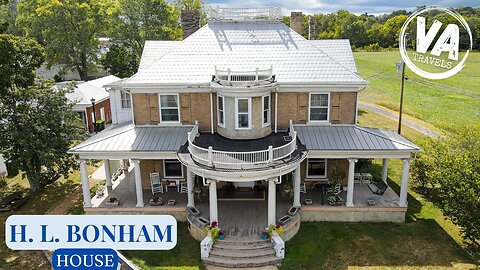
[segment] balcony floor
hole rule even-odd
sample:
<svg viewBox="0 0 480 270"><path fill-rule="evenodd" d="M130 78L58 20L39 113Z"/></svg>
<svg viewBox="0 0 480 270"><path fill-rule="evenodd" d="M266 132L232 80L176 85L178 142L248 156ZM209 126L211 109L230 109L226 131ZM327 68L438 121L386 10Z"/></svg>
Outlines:
<svg viewBox="0 0 480 270"><path fill-rule="evenodd" d="M288 141L285 141L284 136L289 136L288 132L284 132L272 133L268 136L263 138L246 140L248 139L241 139L237 140L225 138L217 133L212 134L204 132L206 133L200 133L200 136L195 139L194 143L198 146L205 148L212 146L214 150L236 152L247 152L252 151L263 150L267 149L270 145L274 148L284 145L288 143Z"/></svg>

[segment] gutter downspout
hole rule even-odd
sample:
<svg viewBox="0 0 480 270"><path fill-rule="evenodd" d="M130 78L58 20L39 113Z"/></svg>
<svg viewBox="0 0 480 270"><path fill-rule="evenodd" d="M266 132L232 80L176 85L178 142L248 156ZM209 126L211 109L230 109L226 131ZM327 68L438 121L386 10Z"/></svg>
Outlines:
<svg viewBox="0 0 480 270"><path fill-rule="evenodd" d="M278 88L277 86L277 91L275 93L275 125L274 129L275 133L277 133L277 129L278 123L277 118L278 120Z"/></svg>
<svg viewBox="0 0 480 270"><path fill-rule="evenodd" d="M211 126L211 134L214 134L214 122L213 124L214 119L213 112L214 114L213 103L213 92L210 92L210 108L211 106L210 110L211 118L210 116Z"/></svg>

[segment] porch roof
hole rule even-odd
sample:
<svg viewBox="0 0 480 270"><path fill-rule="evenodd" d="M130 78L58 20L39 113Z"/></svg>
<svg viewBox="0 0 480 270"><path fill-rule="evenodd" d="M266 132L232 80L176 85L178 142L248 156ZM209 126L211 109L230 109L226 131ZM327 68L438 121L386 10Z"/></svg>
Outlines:
<svg viewBox="0 0 480 270"><path fill-rule="evenodd" d="M161 152L168 152L175 153L181 146L187 142L187 134L193 127L189 125L177 126L135 126L130 122L114 125L107 129L93 136L87 140L70 149L68 153L83 155L97 154L101 155L118 154L123 155L123 158L139 158L138 154L149 154ZM129 155L134 154L135 156Z"/></svg>
<svg viewBox="0 0 480 270"><path fill-rule="evenodd" d="M297 132L300 142L305 145L308 150L316 151L315 150L328 152L332 153L337 152L347 152L350 156L355 157L355 153L365 152L384 153L391 153L400 152L407 153L420 151L420 148L402 136L394 132L389 130L365 127L354 125L327 125L321 126L295 125L294 127Z"/></svg>

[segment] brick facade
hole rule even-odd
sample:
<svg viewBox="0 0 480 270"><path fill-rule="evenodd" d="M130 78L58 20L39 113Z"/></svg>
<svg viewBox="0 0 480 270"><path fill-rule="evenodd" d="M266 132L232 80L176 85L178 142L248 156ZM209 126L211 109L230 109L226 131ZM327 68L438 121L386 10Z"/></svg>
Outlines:
<svg viewBox="0 0 480 270"><path fill-rule="evenodd" d="M101 119L101 108L104 108L105 118L105 122L110 124L112 120L111 113L110 105L110 101L111 100L107 99L103 101L95 104L95 119L97 120ZM86 108L86 116L88 128L89 132L94 132L94 128L93 126L94 120L92 116L93 108L93 106L91 106Z"/></svg>

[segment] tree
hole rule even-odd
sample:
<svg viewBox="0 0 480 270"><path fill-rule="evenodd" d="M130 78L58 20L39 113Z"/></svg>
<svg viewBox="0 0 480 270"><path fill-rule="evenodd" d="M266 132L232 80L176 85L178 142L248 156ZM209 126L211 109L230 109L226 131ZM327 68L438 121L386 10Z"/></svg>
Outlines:
<svg viewBox="0 0 480 270"><path fill-rule="evenodd" d="M138 69L138 65L139 61L138 57L131 49L127 47L123 44L115 44L110 47L108 53L104 54L101 61L103 66L109 71L109 73L118 77L123 78L129 77L133 75Z"/></svg>
<svg viewBox="0 0 480 270"><path fill-rule="evenodd" d="M425 151L413 162L413 172L414 180L430 190L423 191L429 193L438 193L438 201L445 215L461 228L461 232L469 249L468 249L476 260L480 262L480 146L480 126L470 126L468 127L455 129L449 137L428 140L423 147Z"/></svg>
<svg viewBox="0 0 480 270"><path fill-rule="evenodd" d="M135 55L140 59L143 49L144 44L146 40L179 40L181 36L181 29L179 22L180 10L174 5L169 4L164 0L119 0L120 8L120 13L116 20L116 27L112 32L112 38L127 43Z"/></svg>
<svg viewBox="0 0 480 270"><path fill-rule="evenodd" d="M21 1L18 5L19 13L17 19L17 23L24 29L27 36L35 38L45 49L49 67L55 64L66 62L68 66L76 70L82 80L87 80L89 71L97 62L98 35L104 33L109 27L111 20L117 9L116 1L104 0L65 0L61 1L41 0L36 1Z"/></svg>
<svg viewBox="0 0 480 270"><path fill-rule="evenodd" d="M9 35L1 34L0 39L0 51L2 55L2 61L0 65L1 80L0 91L0 151L8 162L10 168L17 168L25 173L30 185L31 192L36 192L40 190L46 185L56 180L61 175L68 175L71 168L77 166L74 157L66 153L72 143L72 139L81 139L82 129L78 123L79 119L72 110L73 104L69 102L65 95L68 90L62 89L51 91L51 85L44 81L34 80L34 70L40 66L45 56L40 46L33 41Z"/></svg>

